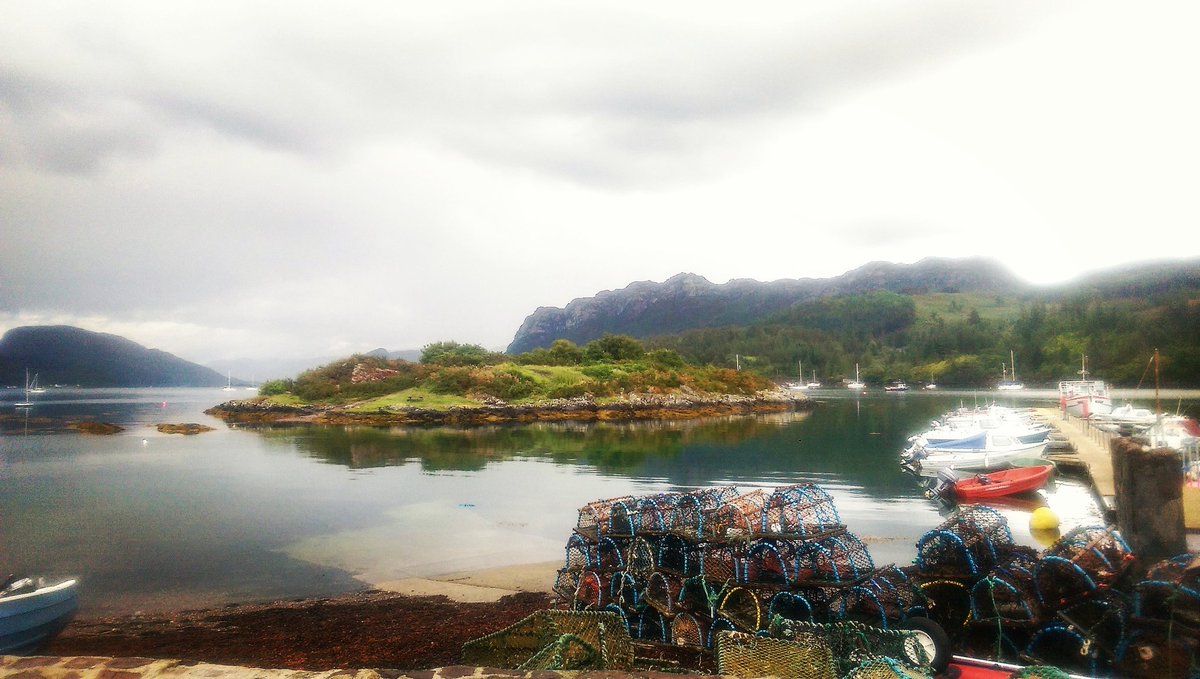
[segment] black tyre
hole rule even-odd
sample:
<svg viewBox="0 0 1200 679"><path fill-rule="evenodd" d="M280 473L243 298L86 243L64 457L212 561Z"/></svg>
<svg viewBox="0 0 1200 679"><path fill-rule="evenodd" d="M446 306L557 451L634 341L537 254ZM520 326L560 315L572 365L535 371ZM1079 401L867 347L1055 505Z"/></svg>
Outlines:
<svg viewBox="0 0 1200 679"><path fill-rule="evenodd" d="M932 659L930 664L934 674L939 674L946 670L952 657L952 651L949 638L942 626L930 618L915 616L907 619L897 626L901 629L914 632L926 652Z"/></svg>

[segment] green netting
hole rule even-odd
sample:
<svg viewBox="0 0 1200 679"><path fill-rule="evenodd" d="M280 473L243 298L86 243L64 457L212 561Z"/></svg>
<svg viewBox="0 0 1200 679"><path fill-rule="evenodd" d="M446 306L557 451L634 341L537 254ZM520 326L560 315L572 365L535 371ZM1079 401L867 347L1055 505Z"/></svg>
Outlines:
<svg viewBox="0 0 1200 679"><path fill-rule="evenodd" d="M933 675L904 666L891 658L884 657L865 661L845 675L844 679L928 679Z"/></svg>
<svg viewBox="0 0 1200 679"><path fill-rule="evenodd" d="M839 676L845 676L866 661L890 658L919 673L931 674L931 659L914 632L899 630L888 630L852 621L826 624L806 623L777 617L771 621L770 630L771 636L797 642L804 646L825 644L829 646L836 661Z"/></svg>
<svg viewBox="0 0 1200 679"><path fill-rule="evenodd" d="M723 631L717 634L716 644L719 674L740 677L762 677L766 676L791 677L802 679L837 679L837 673L830 645L818 639L806 639L800 642L758 636L736 632Z"/></svg>
<svg viewBox="0 0 1200 679"><path fill-rule="evenodd" d="M461 657L465 664L511 669L630 670L633 665L634 656L632 643L625 624L618 614L612 612L547 610L535 613L508 627L464 644Z"/></svg>
<svg viewBox="0 0 1200 679"><path fill-rule="evenodd" d="M1034 665L1021 668L1010 675L1010 679L1069 679L1070 674L1063 670L1052 666Z"/></svg>

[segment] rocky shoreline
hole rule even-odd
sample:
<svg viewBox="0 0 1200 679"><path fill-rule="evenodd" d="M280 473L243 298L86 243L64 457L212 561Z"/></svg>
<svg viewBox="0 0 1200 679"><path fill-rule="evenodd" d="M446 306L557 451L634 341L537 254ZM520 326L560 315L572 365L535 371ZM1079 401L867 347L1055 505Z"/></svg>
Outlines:
<svg viewBox="0 0 1200 679"><path fill-rule="evenodd" d="M372 410L361 409L360 404L292 406L274 403L264 398L230 401L210 408L204 412L230 423L253 424L325 424L387 426L449 425L456 426L565 421L619 421L660 420L783 412L810 409L814 403L805 396L793 394L783 390L767 390L748 396L720 394L677 393L671 394L630 394L613 401L599 401L590 397L551 400L528 404L512 404L496 399L483 400L479 406L456 406L445 409L413 407L382 407Z"/></svg>

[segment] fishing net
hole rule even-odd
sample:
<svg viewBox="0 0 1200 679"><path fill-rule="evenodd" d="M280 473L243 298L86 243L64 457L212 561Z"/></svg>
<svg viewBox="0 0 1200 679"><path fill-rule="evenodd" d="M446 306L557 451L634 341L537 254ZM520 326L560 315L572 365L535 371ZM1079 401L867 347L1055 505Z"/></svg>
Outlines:
<svg viewBox="0 0 1200 679"><path fill-rule="evenodd" d="M1069 679L1070 675L1063 670L1053 666L1037 665L1023 667L1009 675L1009 679Z"/></svg>
<svg viewBox="0 0 1200 679"><path fill-rule="evenodd" d="M1069 532L1047 550L1033 569L1035 586L1042 606L1052 609L1061 608L1102 588L1108 588L1122 575L1132 560L1129 547L1115 530L1102 527L1080 527Z"/></svg>
<svg viewBox="0 0 1200 679"><path fill-rule="evenodd" d="M462 650L462 660L465 664L524 670L629 670L633 668L634 655L632 643L623 620L611 612L548 611L535 613L508 627L465 644Z"/></svg>
<svg viewBox="0 0 1200 679"><path fill-rule="evenodd" d="M562 569L557 572L555 582L552 588L552 592L555 598L556 608L569 608L573 607L580 580L582 576L582 571L567 569Z"/></svg>
<svg viewBox="0 0 1200 679"><path fill-rule="evenodd" d="M802 642L756 636L742 633L723 631L716 636L716 647L719 674L730 676L751 677L773 676L806 679L835 679L839 677L829 644L817 639L807 639Z"/></svg>
<svg viewBox="0 0 1200 679"><path fill-rule="evenodd" d="M1006 557L1013 544L1011 532L1003 515L991 508L977 505L966 505L937 527L923 535L917 542L917 567L925 575L935 577L953 577L973 579L992 569L999 561Z"/></svg>
<svg viewBox="0 0 1200 679"><path fill-rule="evenodd" d="M889 627L891 622L899 621L911 616L927 614L928 601L923 591L916 585L905 571L893 565L888 565L878 571L866 580L846 590L841 600L839 612L841 618L856 620L885 628Z"/></svg>
<svg viewBox="0 0 1200 679"><path fill-rule="evenodd" d="M1134 611L1137 617L1165 624L1179 625L1183 632L1194 636L1200 633L1200 568L1195 567L1197 557L1192 554L1186 554L1158 562L1149 569L1144 579L1135 585Z"/></svg>
<svg viewBox="0 0 1200 679"><path fill-rule="evenodd" d="M932 678L931 674L910 668L890 658L885 657L865 661L845 675L844 679L913 679Z"/></svg>
<svg viewBox="0 0 1200 679"><path fill-rule="evenodd" d="M845 676L865 662L886 657L898 662L908 669L926 675L931 674L931 658L914 632L898 630L888 630L851 621L828 624L815 624L784 620L778 617L771 624L771 636L795 642L804 646L826 643L832 651L838 676Z"/></svg>
<svg viewBox="0 0 1200 679"><path fill-rule="evenodd" d="M927 602L929 617L942 626L952 640L959 638L967 621L971 614L971 597L970 586L961 580L947 579L922 579L918 580L920 589Z"/></svg>

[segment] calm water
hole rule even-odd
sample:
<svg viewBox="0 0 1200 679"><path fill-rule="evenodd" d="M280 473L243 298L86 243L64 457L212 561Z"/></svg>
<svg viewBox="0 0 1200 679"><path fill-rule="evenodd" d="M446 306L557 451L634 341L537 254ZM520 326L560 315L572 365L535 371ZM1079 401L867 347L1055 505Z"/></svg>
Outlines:
<svg viewBox="0 0 1200 679"><path fill-rule="evenodd" d="M17 393L0 393L0 572L77 576L82 579L84 613L166 610L234 602L325 595L361 589L370 583L503 565L559 560L580 506L595 499L719 485L749 489L815 481L832 494L845 524L868 543L877 565L912 562L918 537L944 520L947 511L924 497L914 478L900 471L896 458L907 437L950 407L994 400L1013 405L1056 405L1052 392L882 394L857 398L840 391L813 392L820 404L810 413L669 423L507 426L470 429L231 428L201 411L233 396L220 390L60 390L44 393L30 412L11 408ZM1063 478L1043 498L1068 526L1097 523L1099 515L1084 486ZM1031 503L1001 506L1018 542L1038 546L1027 526ZM84 419L120 424L126 431L112 437L78 433L68 425ZM200 421L217 429L197 436L159 434L154 424ZM1137 404L1152 404L1152 394L1132 394Z"/></svg>

